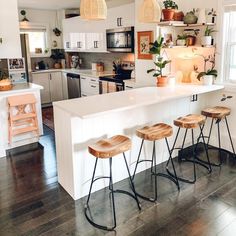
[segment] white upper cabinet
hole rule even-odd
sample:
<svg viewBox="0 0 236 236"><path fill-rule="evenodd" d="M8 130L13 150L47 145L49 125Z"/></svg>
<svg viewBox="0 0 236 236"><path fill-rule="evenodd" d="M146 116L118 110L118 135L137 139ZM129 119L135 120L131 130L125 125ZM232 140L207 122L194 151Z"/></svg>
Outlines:
<svg viewBox="0 0 236 236"><path fill-rule="evenodd" d="M125 27L134 26L135 24L135 4L133 3L129 4L128 4L113 8L110 8L108 11L108 16L106 22L106 28L109 29L117 28L121 27Z"/></svg>
<svg viewBox="0 0 236 236"><path fill-rule="evenodd" d="M80 51L99 52L103 52L107 51L106 38L106 29L109 29L123 27L134 26L135 22L135 4L131 3L117 7L108 9L108 16L106 20L96 21L90 21L84 20L79 17L76 17L63 20L63 31L64 49L67 51Z"/></svg>

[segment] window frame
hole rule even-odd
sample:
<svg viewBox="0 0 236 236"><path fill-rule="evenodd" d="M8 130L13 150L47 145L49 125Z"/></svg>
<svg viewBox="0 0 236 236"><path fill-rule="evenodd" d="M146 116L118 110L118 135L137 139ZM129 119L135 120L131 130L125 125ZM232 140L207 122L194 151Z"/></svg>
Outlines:
<svg viewBox="0 0 236 236"><path fill-rule="evenodd" d="M30 54L31 58L44 57L50 57L50 48L51 50L50 43L50 35L49 24L45 23L40 23L24 22L20 22L20 33L25 30L28 31L29 31L31 28L33 32L34 31L37 29L45 29L46 34L45 43L47 45L45 45L48 50L48 53L43 52L39 54L38 53L34 53L30 52Z"/></svg>

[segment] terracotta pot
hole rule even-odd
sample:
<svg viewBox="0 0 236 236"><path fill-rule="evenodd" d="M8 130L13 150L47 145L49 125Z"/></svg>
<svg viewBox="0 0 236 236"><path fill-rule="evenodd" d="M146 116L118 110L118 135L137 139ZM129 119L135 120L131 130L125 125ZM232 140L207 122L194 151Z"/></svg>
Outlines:
<svg viewBox="0 0 236 236"><path fill-rule="evenodd" d="M54 65L54 68L57 69L61 69L61 63L56 62Z"/></svg>
<svg viewBox="0 0 236 236"><path fill-rule="evenodd" d="M163 19L164 21L168 21L173 20L175 12L175 9L163 9L162 11L163 15Z"/></svg>
<svg viewBox="0 0 236 236"><path fill-rule="evenodd" d="M181 11L175 11L174 16L174 21L183 21L184 13Z"/></svg>
<svg viewBox="0 0 236 236"><path fill-rule="evenodd" d="M186 42L187 46L194 46L196 42L196 37L194 36L188 35L190 36L187 36Z"/></svg>
<svg viewBox="0 0 236 236"><path fill-rule="evenodd" d="M166 76L159 76L161 77L157 77L157 87L165 87L168 83L168 77Z"/></svg>

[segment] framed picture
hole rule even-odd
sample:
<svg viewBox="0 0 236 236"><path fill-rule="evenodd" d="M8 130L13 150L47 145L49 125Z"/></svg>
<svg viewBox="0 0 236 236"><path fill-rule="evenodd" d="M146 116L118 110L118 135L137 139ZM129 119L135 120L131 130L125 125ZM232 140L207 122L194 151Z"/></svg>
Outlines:
<svg viewBox="0 0 236 236"><path fill-rule="evenodd" d="M25 63L24 58L14 58L12 59L8 59L8 70L11 71L25 71Z"/></svg>
<svg viewBox="0 0 236 236"><path fill-rule="evenodd" d="M150 46L150 44L153 40L153 31L144 31L142 32L138 32L138 59L141 59L152 60L152 54L149 54Z"/></svg>

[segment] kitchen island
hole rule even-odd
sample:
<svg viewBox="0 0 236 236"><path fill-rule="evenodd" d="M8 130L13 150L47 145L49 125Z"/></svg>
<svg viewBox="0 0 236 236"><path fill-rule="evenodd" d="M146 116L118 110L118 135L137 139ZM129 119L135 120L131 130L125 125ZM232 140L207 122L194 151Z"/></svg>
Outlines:
<svg viewBox="0 0 236 236"><path fill-rule="evenodd" d="M38 142L38 136L37 138L33 132L21 135L14 137L13 143L10 145L8 142L8 112L7 97L17 95L21 95L30 93L34 94L37 100L36 108L37 112L39 128L39 132L41 136L43 133L42 116L41 111L40 90L43 89L41 86L35 84L29 83L21 83L23 84L18 84L14 85L12 89L8 91L0 91L0 158L6 156L6 151L9 149L25 145L36 142Z"/></svg>
<svg viewBox="0 0 236 236"><path fill-rule="evenodd" d="M88 194L88 190L93 169L95 158L90 155L87 150L88 145L93 143L102 138L106 138L119 134L123 134L131 137L133 145L131 152L127 154L129 167L133 174L134 164L137 158L139 146L141 141L135 135L135 130L147 124L152 124L160 122L164 122L168 124L173 124L173 120L180 116L186 115L192 113L199 113L201 109L207 106L207 94L224 89L221 85L204 86L190 85L176 85L176 86L163 88L149 87L120 92L64 101L54 103L54 113L58 175L58 181L67 192L76 200ZM117 156L114 160L114 166L119 167L114 169L114 183L128 177L122 159ZM166 161L168 157L168 153L161 141L157 143L157 164ZM104 161L98 162L97 176L108 174L108 162ZM146 142L141 158L150 158L152 147L151 143ZM101 189L108 185L107 180L97 182L93 190L94 191ZM149 164L143 164L142 168L139 169L138 172L150 167ZM173 136L169 142L173 143ZM195 99L192 99L193 95Z"/></svg>

